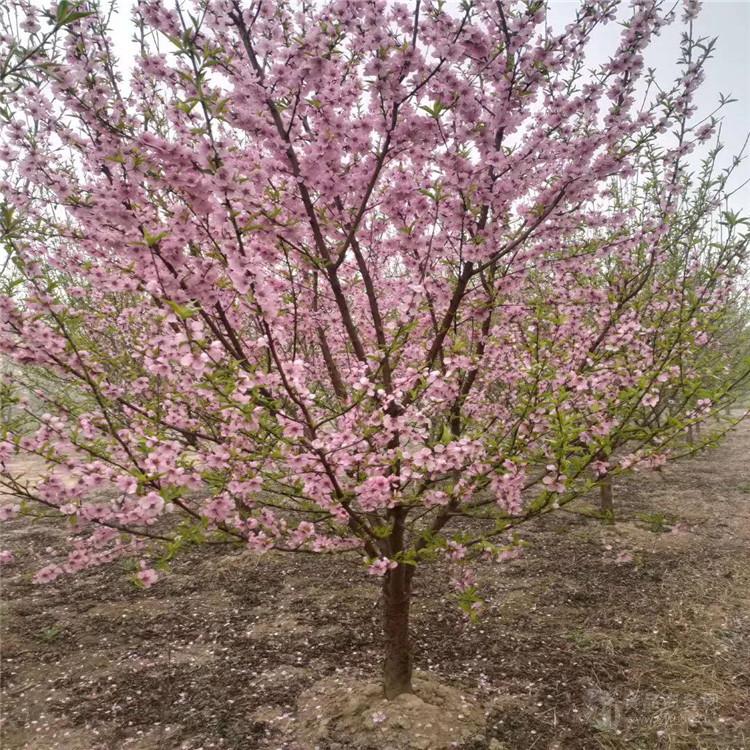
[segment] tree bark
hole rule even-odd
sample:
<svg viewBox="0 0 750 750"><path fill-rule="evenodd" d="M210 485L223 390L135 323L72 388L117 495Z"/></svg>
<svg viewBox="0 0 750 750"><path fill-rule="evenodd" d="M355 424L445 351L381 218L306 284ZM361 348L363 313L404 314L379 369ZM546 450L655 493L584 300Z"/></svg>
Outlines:
<svg viewBox="0 0 750 750"><path fill-rule="evenodd" d="M613 491L611 474L607 471L606 473L598 475L600 492L600 511L602 515L606 520L613 521L614 517ZM598 461L603 462L607 460L607 454L602 450L595 455Z"/></svg>
<svg viewBox="0 0 750 750"><path fill-rule="evenodd" d="M411 581L414 569L410 566L401 564L386 573L383 584L383 617L385 648L385 654L383 674L384 697L390 700L404 693L412 693L412 654L409 633L409 616L411 593Z"/></svg>
<svg viewBox="0 0 750 750"><path fill-rule="evenodd" d="M611 520L614 519L614 511L613 496L612 479L610 474L605 474L600 480L600 508L602 515L606 518Z"/></svg>

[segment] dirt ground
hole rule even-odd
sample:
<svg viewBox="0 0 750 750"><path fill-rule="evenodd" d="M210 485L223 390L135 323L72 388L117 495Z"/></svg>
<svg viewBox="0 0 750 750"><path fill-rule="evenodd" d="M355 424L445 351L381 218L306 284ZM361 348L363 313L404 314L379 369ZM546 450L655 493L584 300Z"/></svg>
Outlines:
<svg viewBox="0 0 750 750"><path fill-rule="evenodd" d="M659 750L750 749L750 424L743 425L716 448L657 473L638 474L615 483L618 523L612 526L564 511L523 532L530 545L522 560L479 568L479 579L488 607L478 624L466 623L456 607L443 568L420 569L416 582L414 624L417 666L432 678L470 696L484 711L485 728L456 747L462 750ZM252 557L202 550L178 558L173 573L149 591L136 590L118 565L44 586L32 585L29 572L46 547L64 532L56 525L30 527L23 519L2 525L2 548L12 549L18 561L2 570L2 749L7 750L283 750L305 750L296 737L298 697L324 680L376 677L379 659L378 588L359 563L307 555ZM337 737L335 726L313 745L321 750L387 750L375 723L369 736L356 743Z"/></svg>

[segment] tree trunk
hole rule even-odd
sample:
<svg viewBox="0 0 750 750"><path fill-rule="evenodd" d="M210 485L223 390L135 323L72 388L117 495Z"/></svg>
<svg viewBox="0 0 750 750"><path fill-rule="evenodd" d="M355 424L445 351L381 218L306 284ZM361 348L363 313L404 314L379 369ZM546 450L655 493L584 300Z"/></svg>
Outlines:
<svg viewBox="0 0 750 750"><path fill-rule="evenodd" d="M412 567L407 565L399 565L385 574L383 585L383 616L385 647L385 653L383 677L384 694L386 699L392 699L403 693L412 693L412 655L409 634L409 617L411 590Z"/></svg>
<svg viewBox="0 0 750 750"><path fill-rule="evenodd" d="M600 480L600 509L603 516L610 520L614 520L613 490L612 485L612 479L610 474L605 474Z"/></svg>
<svg viewBox="0 0 750 750"><path fill-rule="evenodd" d="M614 520L613 490L612 485L612 476L608 471L603 474L598 474L600 493L600 511L603 517L610 521ZM607 454L602 450L596 454L596 459L601 462L607 461Z"/></svg>

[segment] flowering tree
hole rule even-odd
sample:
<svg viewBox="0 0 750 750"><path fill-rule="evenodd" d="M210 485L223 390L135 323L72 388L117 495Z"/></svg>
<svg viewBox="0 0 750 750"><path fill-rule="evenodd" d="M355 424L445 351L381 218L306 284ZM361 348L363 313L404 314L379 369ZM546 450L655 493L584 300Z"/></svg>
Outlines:
<svg viewBox="0 0 750 750"><path fill-rule="evenodd" d="M133 10L142 51L127 88L117 74L105 14L93 3L61 3L44 18L29 3L12 0L21 23L3 38L3 85L10 105L3 116L3 242L13 266L0 299L0 352L14 363L4 384L0 452L6 516L39 504L73 519L72 550L35 574L41 583L125 556L141 560L135 580L149 587L183 546L203 542L239 544L257 552L274 550L364 554L369 573L382 577L385 645L384 688L387 698L412 689L408 613L416 567L444 553L457 564L462 606L472 613L480 603L466 561L478 555L502 560L515 552L508 532L520 523L565 504L597 483L591 471L609 437L633 424L649 391L647 381L626 368L631 355L648 359L638 337L659 317L654 305L670 293L653 272L664 257L675 184L660 180L655 204L628 210L612 200L611 181L633 175L642 151L683 116L701 79L700 62L639 110L633 104L643 72L642 50L675 13L659 0L634 1L610 61L586 72L585 49L597 27L615 20L618 0L583 2L574 21L558 35L547 29L542 1L468 0L454 16L440 0L405 5L374 0L336 0L327 3L208 0L190 8L143 0ZM46 466L41 479L31 482L12 467L18 452L38 455ZM651 439L630 462L658 462L663 451ZM681 146L659 156L667 170L697 133L686 128ZM611 290L595 281L608 271L624 274Z"/></svg>
<svg viewBox="0 0 750 750"><path fill-rule="evenodd" d="M590 425L602 451L592 467L599 479L603 516L613 517L612 474L634 466L656 466L700 449L724 434L737 420L719 415L743 398L750 371L750 348L747 344L747 280L741 281L750 246L750 221L729 209L730 182L742 160L744 150L721 171L716 163L723 146L715 117L730 99L723 96L714 112L695 123L696 105L681 97L674 108L677 123L669 137L646 145L635 162L635 174L615 179L612 189L612 202L629 216L634 228L651 218L657 205L667 228L659 243L659 249L636 247L590 269L592 283L616 303L610 322L619 317L629 320L623 336L596 350L579 369L573 387L578 391L576 413L585 419L591 393L598 390L610 425L603 433L597 424ZM691 18L682 37L679 63L690 88L700 81L700 65L713 54L716 40L695 36ZM597 389L595 382L597 370L616 373L618 388ZM715 132L715 142L705 147L699 166L692 165L686 156L711 139ZM644 457L643 447L658 444L658 453ZM663 149L671 142L674 158L662 159ZM693 432L706 424L710 427L698 442ZM656 85L651 75L646 85Z"/></svg>

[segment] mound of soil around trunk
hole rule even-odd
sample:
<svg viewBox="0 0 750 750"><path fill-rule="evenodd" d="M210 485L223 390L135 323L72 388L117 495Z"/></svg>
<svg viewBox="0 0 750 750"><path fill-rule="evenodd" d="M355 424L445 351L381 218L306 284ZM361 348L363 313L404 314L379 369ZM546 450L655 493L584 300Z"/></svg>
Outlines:
<svg viewBox="0 0 750 750"><path fill-rule="evenodd" d="M338 675L319 682L300 696L298 703L297 746L299 750L323 745L332 747L387 750L445 750L461 746L473 737L483 734L485 720L484 713L473 698L455 688L444 684L425 674L416 674L414 681L414 693L401 695L392 700L385 700L381 684L374 682L366 682Z"/></svg>

